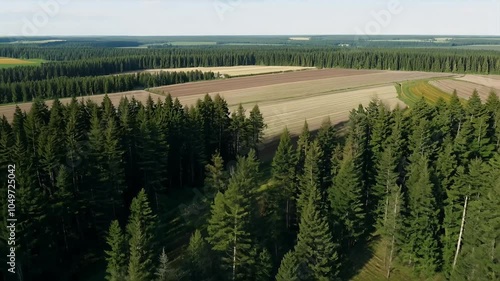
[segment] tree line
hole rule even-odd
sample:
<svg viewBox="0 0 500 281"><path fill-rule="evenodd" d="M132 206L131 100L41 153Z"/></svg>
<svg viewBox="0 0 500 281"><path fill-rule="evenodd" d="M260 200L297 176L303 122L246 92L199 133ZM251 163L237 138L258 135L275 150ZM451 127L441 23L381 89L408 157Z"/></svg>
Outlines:
<svg viewBox="0 0 500 281"><path fill-rule="evenodd" d="M11 103L28 102L37 99L49 99L69 97L76 97L119 92L183 83L195 81L207 80L211 80L216 78L215 74L211 72L192 71L186 72L169 72L163 71L158 73L147 73L147 72L132 74L102 76L82 77L71 77L61 76L56 78L34 81L26 81L11 83L0 83L0 94L2 97L1 103Z"/></svg>
<svg viewBox="0 0 500 281"><path fill-rule="evenodd" d="M21 81L47 79L62 76L70 77L104 75L142 69L194 67L204 67L247 65L288 65L330 68L334 67L372 69L467 73L500 74L500 56L495 52L490 51L435 49L381 48L357 48L297 47L233 47L221 46L156 49L76 48L6 47L0 45L0 56L23 58L40 58L57 62L48 62L38 66L21 66L0 70L0 82L17 82Z"/></svg>
<svg viewBox="0 0 500 281"><path fill-rule="evenodd" d="M155 213L171 211L171 206L162 207L161 199L176 190L201 186L204 176L204 167L216 151L228 161L253 148L261 141L264 125L262 116L257 105L248 114L241 106L231 114L224 99L219 96L212 98L208 95L193 106L184 106L169 96L164 100L154 102L151 98L144 104L134 99L123 98L116 108L107 97L99 104L74 98L66 106L56 99L50 109L40 99L34 102L30 111L26 113L17 108L11 125L4 117L0 126L0 166L6 171L9 164L15 165L16 183L17 253L16 268L18 277L24 280L80 280L87 268L102 260L106 232L112 220L124 221L129 214L128 207L140 189L144 190L142 201L146 198L152 202L152 209ZM6 251L7 243L6 214L2 211L1 248ZM7 197L1 196L2 210L7 210ZM148 210L140 206L141 216ZM2 173L2 180L7 181L6 173ZM6 194L6 185L1 190ZM5 255L1 261L6 264ZM140 217L141 222L148 219Z"/></svg>
<svg viewBox="0 0 500 281"><path fill-rule="evenodd" d="M149 69L251 65L288 65L327 68L381 69L386 70L423 71L462 73L500 74L500 57L497 53L485 51L428 49L367 49L363 48L343 49L320 47L226 47L222 46L156 49L129 49L72 47L70 48L10 46L0 46L0 56L24 58L42 58L52 60L37 66L22 66L0 69L0 103L30 101L38 97L42 98L69 97L97 93L106 93L179 83L215 78L213 74L187 73L187 77L170 77L178 74L161 74L157 76L150 74L122 77L107 77L106 75Z"/></svg>

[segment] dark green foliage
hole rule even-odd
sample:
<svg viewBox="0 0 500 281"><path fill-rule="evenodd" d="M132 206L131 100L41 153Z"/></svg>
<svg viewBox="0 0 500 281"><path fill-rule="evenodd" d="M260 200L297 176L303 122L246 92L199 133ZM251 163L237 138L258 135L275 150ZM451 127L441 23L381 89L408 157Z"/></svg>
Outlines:
<svg viewBox="0 0 500 281"><path fill-rule="evenodd" d="M300 175L298 188L299 190L299 194L297 200L297 213L300 215L303 211L305 207L308 203L312 188L318 188L320 183L320 175L319 160L322 156L322 152L320 148L317 140L308 145L307 153L304 164L303 171L302 175ZM321 200L317 202L320 205L324 205L324 202Z"/></svg>
<svg viewBox="0 0 500 281"><path fill-rule="evenodd" d="M439 249L439 238L438 234L440 230L437 204L434 192L434 186L431 181L431 172L429 169L426 155L412 158L416 161L410 164L409 169L408 179L406 183L407 193L407 203L406 207L407 215L405 219L405 224L406 244L402 249L407 256L407 260L409 264L413 265L417 273L427 275L431 274L437 270L440 266Z"/></svg>
<svg viewBox="0 0 500 281"><path fill-rule="evenodd" d="M156 229L156 217L152 212L144 189L142 189L137 196L132 201L130 209L131 214L127 226L127 232L129 239L129 257L130 257L128 265L128 280L133 281L148 281L152 279L153 264L155 259L154 236Z"/></svg>
<svg viewBox="0 0 500 281"><path fill-rule="evenodd" d="M251 266L253 262L252 250L253 244L251 233L252 217L252 202L253 194L256 190L256 184L258 169L254 153L251 151L248 157L239 157L236 169L230 178L227 191L223 194L219 192L216 196L212 208L212 215L209 220L208 231L209 235L207 239L220 260L223 278L234 280L247 280L251 274Z"/></svg>
<svg viewBox="0 0 500 281"><path fill-rule="evenodd" d="M124 99L116 106L107 96L99 103L72 100L67 104L55 100L50 108L39 99L103 93L216 78L200 72L101 76L125 71L164 67L268 64L468 72L498 72L498 55L483 52L473 53L462 51L438 53L433 50L376 50L279 47L249 47L173 48L138 50L84 48L70 52L65 48L18 46L0 48L0 55L38 56L67 61L0 71L1 102L36 100L28 114L17 109L11 125L4 118L0 123L0 167L5 171L8 164L16 163L17 252L19 275L24 280L77 280L84 277L79 273L107 261L107 280L269 280L277 271L276 280L334 280L351 269L352 250L376 233L387 250L384 264L389 276L393 268L410 265L419 276L441 271L451 280L497 280L499 276L498 260L499 222L499 100L494 93L482 102L476 92L466 104L454 94L448 104L441 99L434 107L421 100L409 110L390 110L377 100L352 111L346 137L333 131L336 125L326 121L316 135L310 133L306 123L295 150L289 132L284 131L271 168L271 178L261 178L255 150L263 138L264 120L258 106L246 112L242 105L229 113L228 103L219 96L208 96L188 107L168 96L163 101ZM196 222L178 215L177 201L188 200L181 196L202 187L203 197L192 202ZM0 247L4 250L7 232L2 223ZM129 205L131 210L124 236L118 222L126 224ZM6 218L6 201L1 199L2 221ZM238 162L235 169L231 169L234 158ZM5 183L5 172L0 174Z"/></svg>
<svg viewBox="0 0 500 281"><path fill-rule="evenodd" d="M346 250L353 246L360 238L364 234L365 228L365 217L366 215L363 202L363 194L362 183L360 173L360 168L356 161L357 151L353 146L353 141L349 139L344 150L343 158L337 175L334 177L332 185L328 191L328 196L331 209L331 219L335 222L336 232L339 236L339 239Z"/></svg>
<svg viewBox="0 0 500 281"><path fill-rule="evenodd" d="M328 222L323 210L316 203L322 201L322 199L317 186L313 185L310 190L308 202L303 211L299 225L298 240L294 250L294 254L298 262L306 267L303 271L304 276L300 276L300 280L334 280L338 277L340 265L338 250L338 246L334 241Z"/></svg>

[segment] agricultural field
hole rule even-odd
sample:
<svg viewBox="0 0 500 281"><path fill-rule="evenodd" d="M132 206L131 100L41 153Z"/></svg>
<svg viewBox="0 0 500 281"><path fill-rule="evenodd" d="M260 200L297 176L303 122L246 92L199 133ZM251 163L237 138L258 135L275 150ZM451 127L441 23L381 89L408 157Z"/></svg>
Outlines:
<svg viewBox="0 0 500 281"><path fill-rule="evenodd" d="M273 75L239 78L220 81L210 81L155 88L152 92L169 93L174 97L178 97L182 104L195 104L198 99L202 99L204 95L208 93L212 96L219 94L226 100L231 109L235 108L241 103L245 108L249 109L257 103L268 125L265 134L270 139L276 137L286 125L293 134L299 134L305 119L312 130L318 129L325 118L329 117L334 124L347 120L350 110L357 107L360 103L366 105L374 98L382 99L390 108L398 105L405 107L404 103L399 100L396 89L393 85L394 82L441 76L443 74L409 72L341 70L337 69L325 71L306 71L298 73L294 73L293 79L288 80L284 79L287 75ZM309 77L306 81L292 82L300 78L297 74ZM315 77L309 76L315 73L319 74ZM323 78L329 75L334 78ZM269 85L269 82L277 83Z"/></svg>
<svg viewBox="0 0 500 281"><path fill-rule="evenodd" d="M466 75L464 76L456 79L459 80L465 81L469 82L486 86L491 88L500 89L500 75Z"/></svg>
<svg viewBox="0 0 500 281"><path fill-rule="evenodd" d="M432 81L429 83L441 90L451 94L455 89L459 97L464 99L468 99L475 89L477 90L482 100L486 100L490 92L492 91L500 93L500 91L497 87L497 89L483 85L460 80L450 79L446 79L442 80L438 80ZM500 79L498 82L500 83Z"/></svg>
<svg viewBox="0 0 500 281"><path fill-rule="evenodd" d="M487 50L496 51L500 51L500 45L490 44L492 45L489 44L485 45L467 45L454 47L455 49L459 49L476 50Z"/></svg>
<svg viewBox="0 0 500 281"><path fill-rule="evenodd" d="M423 80L416 81L412 81L403 83L398 83L396 86L400 99L410 106L414 104L418 101L423 97L429 102L433 104L437 102L441 98L447 101L450 99L450 94L430 84L433 81Z"/></svg>
<svg viewBox="0 0 500 281"><path fill-rule="evenodd" d="M306 93L302 91L303 87L307 87L307 82L295 83L292 88L290 84L245 89L232 91L227 91L219 93L227 102L231 110L235 109L240 103L249 110L257 103L268 126L265 131L266 137L273 138L280 134L286 125L292 134L298 134L307 119L310 129L315 130L319 128L323 120L329 117L334 124L344 121L348 118L350 110L357 107L360 103L366 105L374 98L382 100L389 106L394 107L397 103L404 108L405 104L398 99L396 89L392 85L373 87L362 89L339 91L331 90L323 93L324 88L311 88ZM178 97L182 104L193 105L199 99L203 98L204 94ZM216 92L210 95L215 96Z"/></svg>
<svg viewBox="0 0 500 281"><path fill-rule="evenodd" d="M159 92L165 94L169 93L175 97L200 94L213 93L219 93L227 91L238 90L284 84L289 85L284 88L280 88L279 90L268 88L269 91L261 95L273 97L274 98L281 95L297 95L302 96L309 95L311 92L322 93L335 90L345 90L354 89L362 87L386 85L390 83L424 79L429 79L435 77L450 77L453 75L442 73L416 72L392 71L368 70L338 69L323 69L319 70L313 70L256 76L250 77L242 77L230 79L197 82L165 86L153 88L154 92Z"/></svg>
<svg viewBox="0 0 500 281"><path fill-rule="evenodd" d="M284 72L298 71L302 70L315 69L314 67L308 67L286 66L260 66L250 65L248 66L243 66L221 67L203 67L183 68L161 69L156 69L141 71L143 72L156 73L164 71L171 72L182 72L195 71L210 72L217 73L234 77L243 76L264 74Z"/></svg>
<svg viewBox="0 0 500 281"><path fill-rule="evenodd" d="M33 59L29 60L25 60L13 58L10 58L0 57L0 69L2 68L6 68L18 66L31 65L37 65L42 63L43 61L44 60Z"/></svg>
<svg viewBox="0 0 500 281"><path fill-rule="evenodd" d="M150 93L155 100L162 99L169 93L180 100L182 104L191 105L208 93L213 96L219 94L226 99L231 110L235 108L241 103L249 111L253 105L258 104L268 125L265 132L267 137L272 138L277 136L286 125L293 134L299 133L304 121L308 120L311 129L318 129L325 118L329 117L334 124L346 120L350 111L361 103L366 105L374 97L382 100L392 107L398 104L404 107L404 103L400 101L394 83L399 82L450 76L448 74L436 73L370 70L322 69L243 77L229 79L195 82L149 89L151 93L144 91L136 91L108 94L112 101L117 104L122 96L133 97L144 102ZM0 107L0 115L6 115L10 121L16 106L11 104ZM96 95L88 97L92 100L101 101L104 95ZM29 110L31 103L25 103L19 105L22 110ZM61 99L62 103L68 102L72 99Z"/></svg>

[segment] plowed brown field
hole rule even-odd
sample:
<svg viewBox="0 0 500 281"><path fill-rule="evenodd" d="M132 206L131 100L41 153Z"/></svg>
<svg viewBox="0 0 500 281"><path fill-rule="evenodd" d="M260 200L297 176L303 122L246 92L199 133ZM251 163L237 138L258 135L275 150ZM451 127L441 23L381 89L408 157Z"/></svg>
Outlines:
<svg viewBox="0 0 500 281"><path fill-rule="evenodd" d="M141 71L139 72L157 73L165 71L166 72L184 72L193 71L210 72L228 75L233 77L251 75L267 74L272 73L284 72L305 70L316 69L313 67L283 66L267 66L250 65L246 66L242 66L220 67L204 67L182 68L158 69L152 69Z"/></svg>
<svg viewBox="0 0 500 281"><path fill-rule="evenodd" d="M286 125L292 133L298 133L303 125L304 120L308 120L311 129L318 129L324 118L330 117L332 122L336 123L347 119L349 111L361 104L365 105L373 98L379 98L391 106L402 103L397 98L397 93L393 83L397 82L451 76L450 74L436 73L389 71L338 69L324 69L320 70L311 70L217 80L188 83L156 88L152 89L156 93L170 93L174 97L178 97L183 104L195 104L197 100L207 94L214 95L218 93L226 99L231 110L241 103L249 111L254 104L258 104L263 114L268 127L265 132L267 137L276 137ZM150 93L143 91L134 91L108 95L116 105L122 96L133 97L139 100L145 101ZM11 119L16 105L0 106L0 115L4 114ZM102 99L103 95L89 97L99 103ZM31 103L19 105L24 110L29 110ZM165 98L160 95L151 94L154 100ZM71 99L62 99L62 102L69 102Z"/></svg>
<svg viewBox="0 0 500 281"><path fill-rule="evenodd" d="M154 88L155 91L160 91L166 94L169 93L175 97L190 95L222 92L227 91L282 84L288 84L298 82L308 82L307 87L315 85L321 85L321 87L326 87L325 91L330 90L336 90L383 84L402 81L423 79L435 77L443 77L450 76L450 74L437 73L415 72L388 71L370 70L335 69L323 69L319 70L309 70L305 71L274 74L234 78L230 79L195 82ZM295 85L290 85L292 90Z"/></svg>
<svg viewBox="0 0 500 281"><path fill-rule="evenodd" d="M430 81L430 84L442 90L451 94L455 90L457 90L457 94L460 98L467 99L471 96L474 90L477 90L482 100L486 100L486 99L491 91L498 93L500 93L500 88L495 89L495 88L469 82L460 80L450 79L444 79L440 80Z"/></svg>

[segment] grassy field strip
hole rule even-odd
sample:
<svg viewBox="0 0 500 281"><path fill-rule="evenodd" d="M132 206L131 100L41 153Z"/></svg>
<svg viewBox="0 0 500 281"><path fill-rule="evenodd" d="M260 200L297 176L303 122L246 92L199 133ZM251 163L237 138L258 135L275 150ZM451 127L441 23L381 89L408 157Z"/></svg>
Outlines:
<svg viewBox="0 0 500 281"><path fill-rule="evenodd" d="M464 81L460 80L450 79L446 79L444 80L440 80L430 81L430 84L446 92L451 94L455 89L459 97L464 99L468 99L470 97L474 90L477 90L482 100L485 101L492 90L500 94L500 90L482 85Z"/></svg>
<svg viewBox="0 0 500 281"><path fill-rule="evenodd" d="M442 97L446 102L451 98L450 94L430 84L430 81L426 80L420 80L416 81L407 82L396 85L396 87L400 87L402 89L398 89L399 98L407 104L411 106L421 99L422 96L429 102L433 104L437 102Z"/></svg>
<svg viewBox="0 0 500 281"><path fill-rule="evenodd" d="M37 65L41 64L44 60L38 59L25 60L13 58L0 57L0 68L8 68L18 66Z"/></svg>

